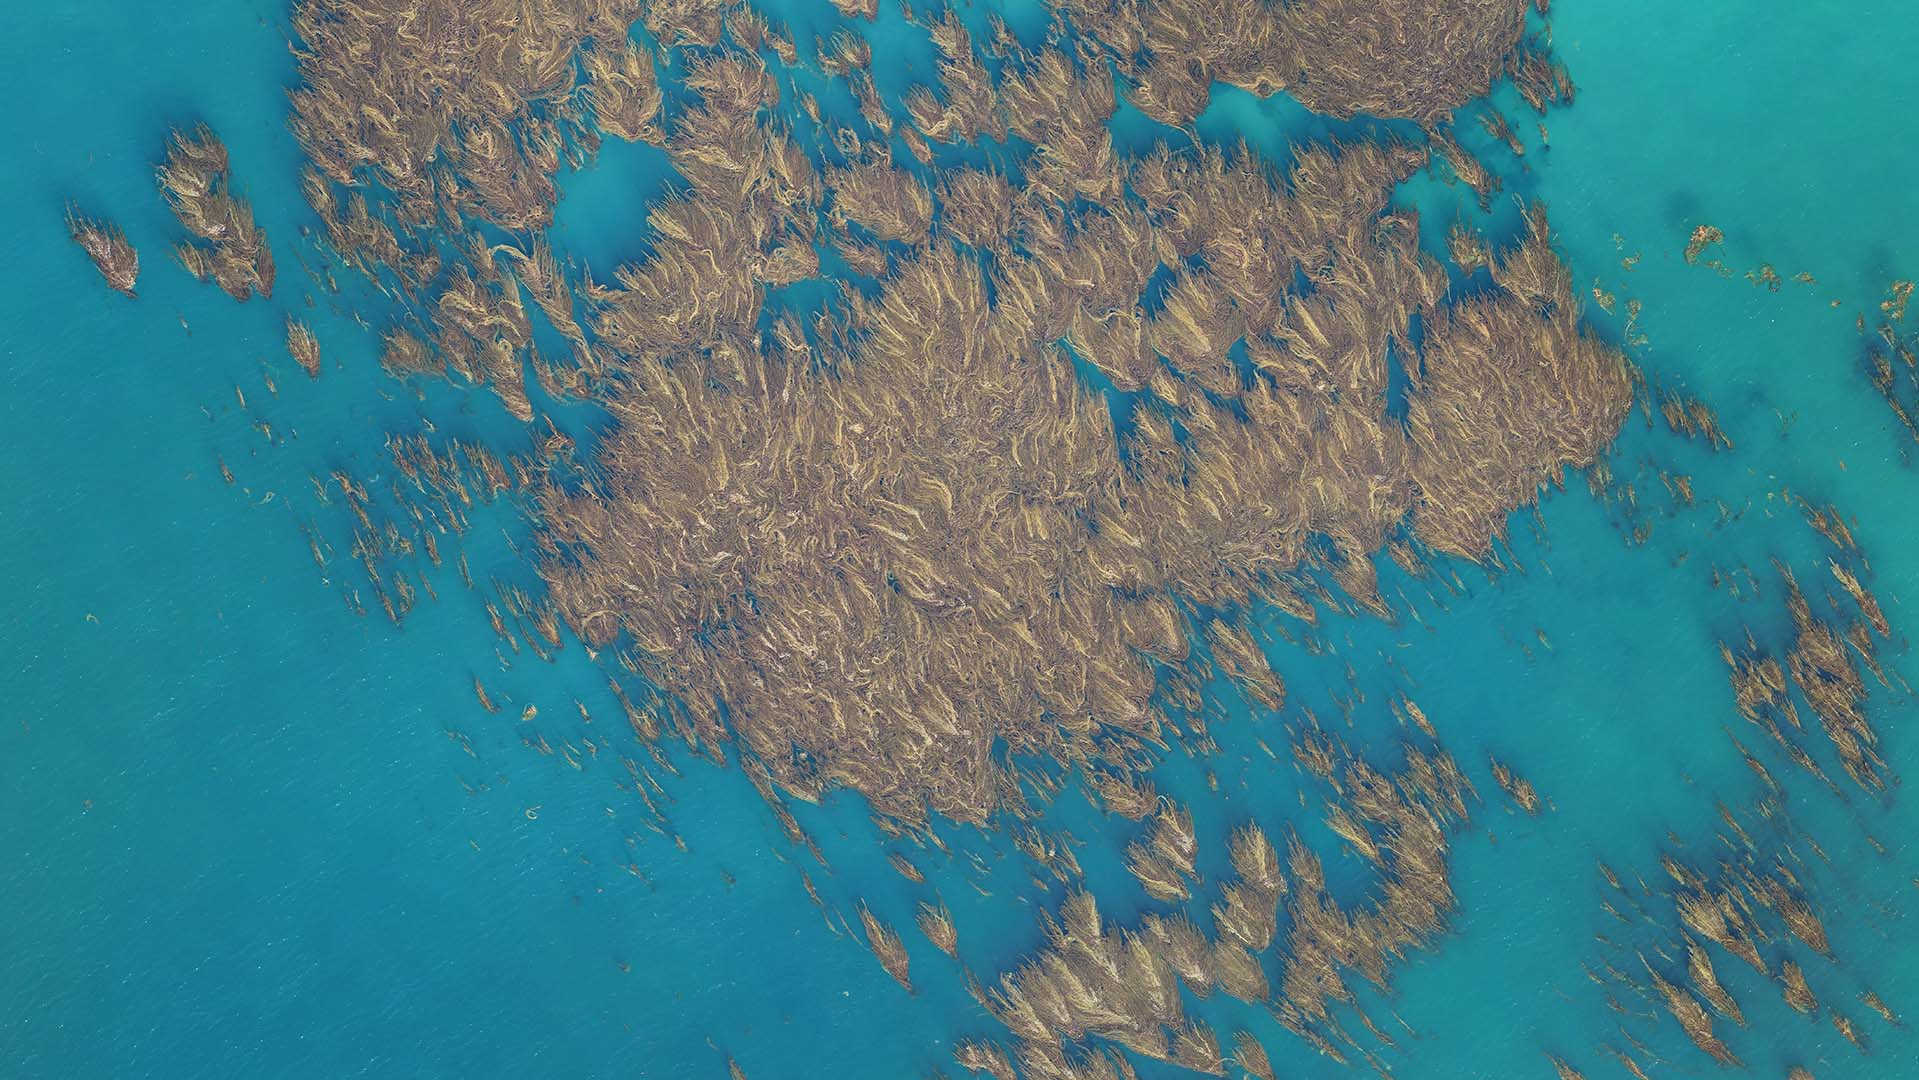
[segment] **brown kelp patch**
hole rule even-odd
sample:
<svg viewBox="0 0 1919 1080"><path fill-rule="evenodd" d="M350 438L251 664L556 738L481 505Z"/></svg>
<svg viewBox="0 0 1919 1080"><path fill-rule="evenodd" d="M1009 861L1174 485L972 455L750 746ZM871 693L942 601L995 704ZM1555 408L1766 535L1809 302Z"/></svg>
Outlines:
<svg viewBox="0 0 1919 1080"><path fill-rule="evenodd" d="M1529 814L1539 814L1542 803L1531 782L1513 772L1510 767L1494 759L1490 767L1495 781L1502 790L1512 799L1515 805Z"/></svg>
<svg viewBox="0 0 1919 1080"><path fill-rule="evenodd" d="M1789 568L1774 563L1784 584L1793 633L1783 662L1764 651L1750 630L1742 646L1720 645L1739 714L1762 730L1798 767L1826 782L1826 773L1797 737L1803 726L1795 700L1808 704L1836 753L1842 769L1861 787L1874 792L1886 788L1885 764L1878 749L1880 739L1864 708L1868 690L1861 666L1884 682L1884 675L1876 656L1875 637L1885 639L1892 629L1878 603L1853 570L1835 559L1829 562L1834 578L1861 617L1844 625L1835 601L1833 618L1820 618Z"/></svg>
<svg viewBox="0 0 1919 1080"><path fill-rule="evenodd" d="M1863 1051L1871 1045L1870 1033L1831 1007L1848 993L1866 1002L1844 952L1864 933L1896 934L1883 920L1891 911L1861 893L1850 860L1892 855L1874 836L1813 834L1810 803L1831 795L1847 817L1868 828L1863 805L1889 802L1899 783L1882 756L1870 684L1907 689L1880 654L1894 629L1870 587L1872 568L1860 545L1859 523L1834 506L1784 492L1810 529L1801 538L1823 548L1824 571L1813 574L1775 558L1770 576L1742 564L1732 571L1715 563L1711 580L1741 606L1743 625L1719 647L1731 687L1731 710L1767 737L1748 749L1745 732L1727 732L1750 774L1734 780L1748 794L1715 802L1716 820L1677 824L1668 833L1662 856L1664 885L1600 868L1605 887L1601 908L1615 921L1595 937L1607 954L1586 972L1607 993L1607 1006L1623 1017L1621 1033L1638 1051L1637 1061L1660 1061L1626 1029L1640 1020L1673 1021L1702 1053L1724 1064L1793 1044L1793 1035L1778 1026L1794 1013L1821 1021ZM1697 417L1702 407L1666 398L1667 407L1686 417ZM1742 514L1720 502L1715 534ZM1830 750L1807 736L1816 719ZM1744 967L1773 986L1763 994ZM1836 783L1835 760L1854 784ZM1848 854L1829 853L1822 844L1848 846ZM1625 1062L1624 1051L1609 1044L1600 1047ZM1685 424L1671 424L1674 435L1691 435ZM1707 843L1695 842L1694 834L1716 832ZM1647 425L1657 424L1648 401Z"/></svg>
<svg viewBox="0 0 1919 1080"><path fill-rule="evenodd" d="M1683 255L1685 262L1689 265L1697 264L1701 256L1709 249L1722 244L1725 238L1724 231L1715 226L1703 224L1694 228L1690 234ZM1708 266L1719 266L1717 262L1708 262Z"/></svg>
<svg viewBox="0 0 1919 1080"><path fill-rule="evenodd" d="M1868 380L1912 438L1919 442L1919 341L1919 336L1901 329L1915 284L1907 279L1892 282L1887 299L1879 304L1881 314L1877 326L1868 335L1864 317L1859 318L1858 327L1865 341L1864 367Z"/></svg>
<svg viewBox="0 0 1919 1080"><path fill-rule="evenodd" d="M249 202L234 194L227 149L211 129L202 124L190 132L176 130L169 136L167 157L158 170L158 182L167 205L193 238L179 245L174 253L182 265L202 281L212 281L236 300L246 301L256 293L270 298L275 282L275 265L264 231L256 225Z"/></svg>
<svg viewBox="0 0 1919 1080"><path fill-rule="evenodd" d="M1801 959L1807 952L1821 957L1820 972L1837 972L1844 965L1832 946L1813 876L1830 860L1814 839L1798 831L1787 810L1785 789L1771 782L1743 815L1720 805L1721 830L1717 855L1688 854L1675 848L1662 855L1666 884L1656 889L1641 879L1637 892L1601 866L1610 895L1606 904L1625 926L1625 941L1602 934L1598 939L1610 955L1587 974L1609 993L1608 1005L1630 1017L1619 996L1638 996L1667 1014L1702 1052L1723 1064L1739 1064L1739 1058L1715 1030L1714 1016L1742 1028L1780 1001L1796 1013L1815 1018L1822 1007ZM1777 984L1780 998L1741 1004L1723 981L1715 958L1731 958ZM1863 1051L1868 1040L1850 1019L1827 1008L1834 1029ZM1868 990L1859 998L1883 1018L1892 1010ZM1838 912L1843 919L1860 914L1847 905ZM1630 919L1613 906L1615 902L1638 917Z"/></svg>
<svg viewBox="0 0 1919 1080"><path fill-rule="evenodd" d="M950 913L943 904L937 905L922 902L916 914L916 923L922 932L935 947L950 957L957 958L957 932Z"/></svg>
<svg viewBox="0 0 1919 1080"><path fill-rule="evenodd" d="M312 378L318 378L321 368L321 353L318 339L307 324L289 315L286 324L286 346L289 356Z"/></svg>
<svg viewBox="0 0 1919 1080"><path fill-rule="evenodd" d="M1501 291L1490 297L1476 297L1446 311L1428 332L1425 371L1408 407L1408 424L1416 453L1412 477L1420 492L1414 520L1422 539L1436 550L1475 557L1486 555L1512 509L1526 504L1566 466L1587 463L1623 421L1631 396L1628 376L1616 352L1578 328L1579 308L1568 273L1551 252L1544 215L1534 210L1525 243L1490 266ZM1527 360L1516 364L1506 345L1516 333L1528 335Z"/></svg>
<svg viewBox="0 0 1919 1080"><path fill-rule="evenodd" d="M130 297L135 295L135 286L139 271L139 255L117 224L89 219L69 204L66 220L71 238L87 255L109 287Z"/></svg>
<svg viewBox="0 0 1919 1080"><path fill-rule="evenodd" d="M1104 1042L1205 1073L1220 1074L1224 1063L1218 1038L1203 1022L1186 1014L1179 988L1203 998L1218 990L1241 1000L1269 1006L1281 1024L1330 1057L1343 1061L1347 1050L1366 1058L1371 1051L1344 1031L1333 1010L1357 1007L1350 974L1384 988L1388 962L1438 934L1454 904L1446 866L1449 834L1463 821L1464 796L1472 790L1446 752L1403 746L1406 766L1396 774L1381 773L1317 730L1302 730L1295 753L1330 787L1329 813L1344 817L1366 841L1381 876L1381 895L1369 905L1345 908L1328 891L1319 857L1296 837L1289 839L1285 863L1259 827L1245 824L1232 834L1229 847L1234 875L1213 907L1211 935L1182 915L1147 915L1134 931L1104 922L1090 893L1074 893L1046 926L1047 947L1002 979L988 1007L1019 1041L1019 1060L1032 1076L1073 1076L1074 1059ZM1271 1075L1269 1058L1255 1036L1236 1035L1233 1056L1254 1075ZM1276 952L1280 978L1269 982L1266 957Z"/></svg>
<svg viewBox="0 0 1919 1080"><path fill-rule="evenodd" d="M910 960L898 933L876 916L866 906L861 905L859 912L867 944L886 972L904 988L910 991L913 987L909 977Z"/></svg>

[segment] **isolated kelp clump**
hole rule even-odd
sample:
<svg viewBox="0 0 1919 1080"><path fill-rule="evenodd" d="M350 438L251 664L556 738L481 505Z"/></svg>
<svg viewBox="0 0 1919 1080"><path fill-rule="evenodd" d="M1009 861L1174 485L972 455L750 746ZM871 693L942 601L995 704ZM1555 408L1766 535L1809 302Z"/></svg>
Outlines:
<svg viewBox="0 0 1919 1080"><path fill-rule="evenodd" d="M130 297L135 295L135 287L139 272L139 254L116 224L89 219L70 205L66 220L71 238L87 255L109 287Z"/></svg>

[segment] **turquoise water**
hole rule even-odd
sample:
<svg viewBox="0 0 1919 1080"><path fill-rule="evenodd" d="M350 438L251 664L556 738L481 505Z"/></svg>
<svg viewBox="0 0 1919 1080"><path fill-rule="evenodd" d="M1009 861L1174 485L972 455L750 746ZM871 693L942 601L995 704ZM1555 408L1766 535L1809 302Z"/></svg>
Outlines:
<svg viewBox="0 0 1919 1080"><path fill-rule="evenodd" d="M1 292L0 681L10 706L0 741L0 1067L18 1076L723 1076L728 1054L753 1077L917 1075L950 1065L952 1042L998 1029L962 992L956 966L910 931L913 905L936 888L955 913L965 963L988 983L1041 942L1035 914L1057 906L1004 837L945 827L941 835L988 866L908 848L930 885L901 880L856 798L797 810L832 867L790 847L742 774L678 755L664 808L687 851L646 828L617 757L636 752L602 680L575 644L552 667L521 658L503 672L482 610L448 566L402 630L346 609L350 561L315 567L300 530L309 521L345 552L342 516L315 505L307 476L343 466L378 474L391 429L523 439L489 396L436 387L420 398L378 372L376 339L324 305L293 259L304 215L283 92L295 79L281 3L220 1L171 12L123 3L38 5L0 46L13 91L0 123L9 276ZM1594 860L1655 882L1669 830L1699 854L1714 850L1715 799L1750 800L1758 788L1723 732L1740 722L1714 644L1748 627L1777 644L1788 625L1768 558L1782 557L1816 596L1826 547L1785 500L1786 491L1846 510L1895 633L1881 657L1911 677L1902 633L1919 581L1911 444L1861 375L1854 318L1919 261L1912 86L1898 75L1919 44L1919 21L1898 4L1799 5L1755 19L1746 5L1554 4L1553 37L1580 97L1547 117L1549 149L1523 121L1527 158L1501 164L1508 190L1544 200L1576 280L1644 301L1637 358L1651 376L1712 401L1737 450L1715 455L1634 414L1610 460L1641 491L1654 532L1636 546L1578 479L1513 528L1509 574L1456 567L1463 589L1444 604L1388 566L1381 589L1406 595L1421 619L1329 618L1327 655L1274 650L1294 699L1336 725L1349 660L1364 694L1351 739L1385 741L1392 692L1412 692L1488 796L1454 851L1455 931L1399 968L1390 1006L1413 1032L1385 1056L1400 1077L1550 1076L1549 1050L1595 1077L1626 1075L1594 1046L1622 1022L1580 972L1611 925ZM1889 1028L1853 999L1869 985L1898 1011L1919 1010L1919 964L1901 920L1916 874L1910 801L1839 797L1780 766L1796 820L1833 856L1814 881L1843 968L1805 961L1820 999L1842 1006L1872 1042L1862 1057L1826 1023L1786 1012L1773 985L1722 957L1717 969L1753 1024L1715 1027L1759 1076L1804 1063L1824 1077L1904 1077L1919 1071L1910 1028ZM152 189L165 128L204 119L220 132L282 263L277 297L238 306L165 263L177 230ZM1155 780L1196 809L1208 889L1225 876L1224 837L1242 820L1298 829L1355 890L1368 875L1298 803L1296 772L1256 750L1285 736L1226 692L1217 797L1192 761L1171 759ZM555 243L599 269L644 249L634 203L658 192L658 164L637 151L566 178ZM1282 155L1287 142L1363 132L1221 89L1196 133ZM1131 827L1066 798L1049 813L1079 837L1088 881L1113 919L1152 909L1118 861ZM59 221L65 198L122 224L145 259L137 302L106 293ZM906 936L918 993L906 995L799 888L801 866L845 919L862 898ZM475 577L525 581L524 526L503 506L481 516L465 542ZM1193 1006L1219 1029L1253 1026L1287 1077L1336 1071L1254 1009L1216 999ZM1727 263L1817 276L1774 292L1682 263L1686 235L1701 222L1725 229ZM1869 707L1893 774L1919 772L1907 695L1875 685ZM1482 768L1486 750L1517 767L1554 806L1539 819L1511 815ZM1622 1020L1678 1076L1715 1071L1663 1017ZM317 384L283 359L282 316L291 309L311 319L328 352ZM1431 232L1462 212L1454 191L1427 180L1406 191ZM1692 475L1703 507L1668 516L1649 462ZM1711 563L1750 564L1766 588L1746 602L1710 587ZM525 742L606 740L580 771ZM469 691L477 675L508 708L483 714ZM1752 509L1719 528L1711 499ZM1499 196L1493 228L1512 228L1513 200ZM918 49L875 50L910 70ZM1189 1075L1145 1062L1141 1076Z"/></svg>

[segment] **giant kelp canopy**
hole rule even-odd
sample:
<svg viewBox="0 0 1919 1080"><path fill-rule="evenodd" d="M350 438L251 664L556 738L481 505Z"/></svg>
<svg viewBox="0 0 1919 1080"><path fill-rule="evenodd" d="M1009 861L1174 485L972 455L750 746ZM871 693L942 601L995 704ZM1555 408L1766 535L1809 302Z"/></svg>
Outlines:
<svg viewBox="0 0 1919 1080"><path fill-rule="evenodd" d="M1320 1054L1388 1071L1360 983L1386 990L1396 960L1444 930L1455 904L1448 853L1478 793L1419 705L1395 692L1398 738L1329 732L1275 671L1274 639L1338 653L1317 619L1329 607L1395 617L1375 573L1381 550L1416 576L1444 560L1505 565L1499 541L1512 515L1577 467L1633 545L1695 508L1694 478L1651 456L1667 505L1601 461L1642 377L1587 328L1542 206L1520 204L1516 232L1496 242L1456 223L1444 253L1426 248L1404 182L1423 170L1469 187L1484 210L1503 179L1451 126L1460 115L1518 157L1526 141L1484 97L1502 79L1541 114L1574 90L1520 0L1062 1L1015 28L971 6L900 7L919 56L903 66L861 24L899 21L871 0L788 14L722 0L301 0L292 109L322 259L300 261L318 291L380 334L379 364L398 379L449 378L489 389L528 434L515 448L421 431L391 434L386 477L313 476L317 502L343 506L367 581L345 588L349 607L405 620L433 579L411 556L457 565L504 647L549 660L573 634L604 667L643 751L618 755L649 828L669 834L666 737L740 765L793 841L826 858L784 802L851 788L893 838L950 855L944 821L1001 830L1044 890L1063 885L1036 951L983 982L965 967L962 927L936 892L905 920L862 902L842 925L906 988L928 977L888 918L918 927L1012 1040L963 1042L958 1063L1000 1079L1131 1077L1129 1051L1211 1074L1275 1075L1259 1035L1214 1032L1193 1002L1218 994L1257 1006ZM1628 889L1608 866L1600 988L1639 996L1715 1060L1737 1061L1713 1017L1744 1025L1748 1014L1714 965L1730 957L1781 984L1785 1006L1812 1015L1832 993L1780 947L1834 956L1799 844L1781 780L1732 736L1765 791L1748 813L1718 805L1726 853L1709 866L1668 833L1667 887ZM1785 492L1832 546L1827 569L1803 580L1779 561L1777 617L1718 629L1736 717L1833 793L1887 799L1898 784L1864 705L1891 630L1845 519ZM203 126L172 134L156 178L184 236L176 260L238 300L273 296L274 256L216 135ZM1283 837L1241 820L1210 865L1217 816L1147 775L1179 743L1218 793L1215 690L1228 683L1264 725L1249 741L1298 769L1302 810L1317 796L1325 832L1288 813ZM643 144L669 174L645 203L643 255L591 273L554 231L563 170L592 162L607 138ZM1150 902L1130 924L1109 920L1045 802L1075 779L1115 823L1114 851ZM1264 152L1207 140L1216 89L1291 95L1331 134ZM535 526L522 584L478 584L457 539L477 505L505 495ZM483 677L471 689L531 747L578 768L613 746L581 702L575 741L540 734L540 714ZM1900 328L1911 283L1886 300L1865 372L1909 429L1914 346ZM69 234L113 289L132 295L140 259L118 228L69 209ZM1655 386L1645 415L1719 453L1735 445L1705 400ZM1516 773L1503 745L1489 772L1517 813L1550 815L1553 793ZM285 353L317 378L324 353L308 313L286 314ZM1344 719L1382 715L1348 661ZM1365 871L1361 890L1315 849L1330 834ZM1758 576L1713 562L1712 585L1756 599ZM913 859L892 850L890 865L920 890L936 889ZM1632 1052L1604 1043L1632 1075L1650 1052L1622 1028ZM316 564L335 558L321 527L302 523ZM343 265L372 284L351 300L331 271ZM1864 1035L1827 1003L1834 1029L1863 1048ZM1724 238L1697 226L1683 261ZM1610 314L1619 298L1595 278L1591 295ZM1720 501L1714 533L1744 513Z"/></svg>
<svg viewBox="0 0 1919 1080"><path fill-rule="evenodd" d="M963 168L937 171L941 192L1000 183L1009 206L942 197L875 142L821 174L767 116L776 91L760 56L727 47L685 61L699 99L667 126L666 148L691 190L653 213L655 252L592 295L595 337L616 373L598 393L617 419L587 490L543 493L548 580L570 622L591 642L628 642L631 665L682 703L697 738L738 736L788 790L810 797L835 784L858 787L891 816L984 819L997 805L997 749L1107 758L1154 733L1154 663L1184 659L1183 602L1228 607L1255 595L1303 611L1289 583L1314 543L1327 540L1362 593L1370 555L1403 525L1437 551L1481 556L1509 513L1567 465L1589 461L1617 428L1630 394L1620 356L1579 331L1578 306L1537 211L1520 247L1493 260L1492 287L1449 299L1447 271L1418 249L1416 221L1388 207L1393 186L1426 160L1418 148L1361 143L1305 150L1284 177L1246 153L1165 151L1125 162L1111 150L1112 83L1096 59L1053 50L1014 57L1000 96L1008 126L1041 147L1021 183ZM793 250L833 244L878 280L805 324L766 307L767 292L814 268ZM1124 440L1072 369L1077 356L1127 391L1150 390ZM1387 413L1390 364L1413 384L1404 423ZM1157 274L1171 278L1151 312L1144 296ZM1423 354L1407 341L1414 317L1428 326Z"/></svg>
<svg viewBox="0 0 1919 1080"><path fill-rule="evenodd" d="M1018 205L1023 256L1003 248L988 277L970 250L938 231L894 260L875 297L857 296L824 335L776 334L765 350L751 346L757 291L698 340L655 308L645 320L625 316L630 294L611 292L608 318L667 340L626 339L620 377L605 398L619 425L598 451L599 478L583 492L547 491L540 508L552 549L546 572L564 613L590 642L630 641L634 666L685 702L698 735L718 740L730 726L789 789L811 796L831 783L858 787L889 813L917 821L925 804L946 815L981 821L996 804L995 748L1098 756L1101 736L1153 737L1153 663L1185 657L1181 602L1228 606L1257 594L1300 609L1289 583L1315 538L1333 541L1342 563L1363 564L1404 523L1435 550L1482 555L1507 514L1566 465L1589 460L1620 421L1629 393L1618 355L1579 333L1568 284L1547 249L1543 223L1498 264L1494 291L1444 305L1445 272L1412 245L1413 223L1381 212L1392 181L1416 155L1359 145L1306 154L1287 184L1276 184L1250 159L1206 154L1170 188L1163 156L1112 182L1146 198L1069 220L1047 203ZM1076 380L1062 338L1112 374L1159 393L1121 443L1104 408ZM1387 415L1388 345L1416 311L1430 319L1425 359L1404 425ZM1178 277L1158 313L1143 315L1139 292L1165 252L1176 263L1181 243L1213 256ZM625 276L640 284L740 241L696 234ZM1304 297L1289 289L1297 268L1321 283ZM1292 193L1331 190L1346 196L1313 203ZM1243 368L1228 354L1238 342L1252 358Z"/></svg>
<svg viewBox="0 0 1919 1080"><path fill-rule="evenodd" d="M488 614L504 637L508 613L540 656L561 645L560 622L622 670L617 686L642 739L674 735L718 758L732 746L769 801L856 789L893 828L1026 811L1015 761L1036 757L1080 773L1113 812L1154 822L1126 860L1154 898L1184 900L1196 875L1193 819L1139 776L1197 700L1200 671L1218 669L1271 713L1287 700L1246 617L1260 603L1312 622L1325 602L1384 612L1374 558L1489 557L1509 515L1608 446L1633 396L1624 356L1589 334L1540 206L1504 250L1459 238L1450 267L1421 247L1418 215L1393 203L1397 186L1436 158L1484 194L1492 180L1443 129L1450 112L1511 74L1546 98L1571 87L1530 42L1518 0L1138 4L1069 0L1037 41L992 20L981 42L953 10L914 15L938 61L936 82L882 91L868 43L845 30L808 48L764 12L714 0L306 0L298 6L293 128L310 161L303 185L327 247L395 300L380 363L398 378L452 376L491 388L511 416L536 423L547 400L592 399L611 422L582 455L549 426L529 456L408 436L390 443L411 521L379 522L360 482L335 474L376 598L397 621L414 603L413 585L382 561L437 546L474 502L512 489L536 520L541 598L515 591ZM1029 1076L1087 1076L1063 1049L1091 1034L1211 1073L1224 1068L1219 1039L1180 1011L1177 986L1278 1003L1281 1022L1330 1054L1349 973L1383 985L1389 960L1438 931L1453 903L1445 854L1471 788L1448 753L1412 742L1388 776L1309 723L1295 728L1294 758L1333 790L1327 824L1378 869L1381 895L1353 908L1332 899L1312 851L1291 838L1286 867L1257 828L1234 836L1232 882L1209 937L1186 921L1155 917L1136 931L1107 930L1089 896L1071 901L1042 955L980 997L1017 1038ZM646 208L647 254L596 279L548 243L562 167L588 161L606 137L655 145L675 173L671 193ZM1317 113L1413 121L1428 137L1297 145L1286 162L1186 139L1122 155L1111 132L1123 101L1174 129L1191 126L1217 84L1291 94ZM271 289L271 262L243 204L230 199L218 140L177 138L164 177L207 271L236 295ZM906 950L893 929L863 907L864 936L891 975L910 986ZM858 113L836 115L794 80L797 67L844 88ZM317 375L319 340L290 318L288 352ZM920 921L944 951L955 951L951 918L929 906ZM1257 957L1272 948L1288 958L1275 988ZM1005 1053L983 1044L962 1052L995 1069ZM1241 1032L1238 1060L1264 1062L1257 1040Z"/></svg>
<svg viewBox="0 0 1919 1080"><path fill-rule="evenodd" d="M522 462L517 481L537 519L549 608L667 705L631 710L643 738L671 731L713 754L735 745L768 798L854 788L892 823L981 822L1027 807L1011 763L1034 754L1079 769L1115 813L1152 813L1152 786L1139 778L1202 666L1215 663L1267 710L1286 698L1241 614L1259 600L1311 621L1328 572L1355 603L1383 612L1371 562L1383 547L1484 558L1512 512L1610 442L1632 397L1624 357L1588 334L1539 207L1510 251L1460 238L1452 271L1420 247L1417 216L1392 205L1396 185L1431 161L1428 147L1393 140L1300 146L1281 168L1240 147L1187 146L1124 157L1111 136L1122 97L1167 124L1190 125L1216 82L1293 94L1315 111L1437 122L1510 70L1554 71L1523 43L1524 11L1514 3L1066 4L1036 47L997 23L983 48L952 10L920 18L938 60L938 84L882 95L858 34L816 42L818 71L845 84L859 116L780 106L801 49L779 25L745 5L540 4L369 6L318 0L303 7L296 129L315 163L307 191L342 259L397 280L417 313L388 330L384 364L398 375L452 373L491 385L514 416L533 418L524 369L553 397L592 397L612 419L580 474ZM1407 772L1384 778L1314 727L1299 732L1294 754L1338 792L1329 825L1378 864L1386 889L1376 905L1347 912L1322 892L1314 855L1291 842L1292 891L1258 830L1234 840L1242 880L1219 915L1219 942L1178 920L1107 932L1088 899L1070 906L1048 952L983 1000L1015 1035L1029 1076L1085 1076L1063 1048L1091 1034L1208 1072L1223 1067L1218 1038L1181 1014L1173 982L1263 1000L1278 908L1286 908L1281 1020L1335 1057L1329 1005L1353 1000L1342 971L1383 983L1387 960L1439 930L1452 903L1444 857L1467 783L1444 751L1407 748ZM531 230L551 222L556 168L593 152L601 132L663 149L682 186L647 211L651 250L601 283L562 263ZM1190 815L1162 802L1127 864L1154 897L1187 898L1196 842ZM466 493L468 470L411 442L405 472ZM890 974L909 981L898 935L864 907L865 936ZM1435 135L1442 157L1483 193L1491 182L1455 141ZM569 345L564 358L534 348L534 309ZM1005 1055L981 1043L960 1058L996 1072ZM827 283L824 303L794 304L792 285ZM985 141L1010 151L983 161L951 150ZM1240 1060L1264 1060L1256 1039L1241 1032ZM618 29L639 16L645 45Z"/></svg>

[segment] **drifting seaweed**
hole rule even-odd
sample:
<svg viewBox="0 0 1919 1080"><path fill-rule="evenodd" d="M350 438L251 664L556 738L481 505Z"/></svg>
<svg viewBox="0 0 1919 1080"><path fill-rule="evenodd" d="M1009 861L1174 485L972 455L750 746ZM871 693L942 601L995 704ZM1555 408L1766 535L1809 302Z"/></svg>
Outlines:
<svg viewBox="0 0 1919 1080"><path fill-rule="evenodd" d="M662 100L652 56L628 40L624 49L617 50L602 46L587 51L584 58L587 100L591 103L594 120L602 130L624 140L662 144L665 137L658 123Z"/></svg>
<svg viewBox="0 0 1919 1080"><path fill-rule="evenodd" d="M1315 112L1343 118L1358 114L1432 121L1481 94L1506 71L1524 32L1525 0L1470 0L1448 3L1421 0L1391 5L1352 0L1332 0L1273 6L1202 2L1160 6L1100 5L1076 0L1063 6L1094 36L1113 45L1132 69L1130 57L1142 48L1148 60L1136 73L1142 107L1157 120L1186 123L1204 102L1211 81L1223 82L1263 95L1284 89Z"/></svg>
<svg viewBox="0 0 1919 1080"><path fill-rule="evenodd" d="M1162 800L1152 827L1144 838L1128 845L1125 854L1127 868L1153 898L1167 901L1187 899L1190 895L1188 883L1194 874L1197 845L1190 812L1168 800Z"/></svg>
<svg viewBox="0 0 1919 1080"><path fill-rule="evenodd" d="M1721 244L1724 240L1723 230L1710 225L1700 225L1695 228L1690 235L1684 251L1685 262L1689 265L1696 264L1703 253L1710 247Z"/></svg>
<svg viewBox="0 0 1919 1080"><path fill-rule="evenodd" d="M975 1073L989 1075L998 1080L1016 1080L1017 1076L1011 1060L1002 1047L993 1043L969 1040L959 1043L955 1049L955 1061L963 1068Z"/></svg>

